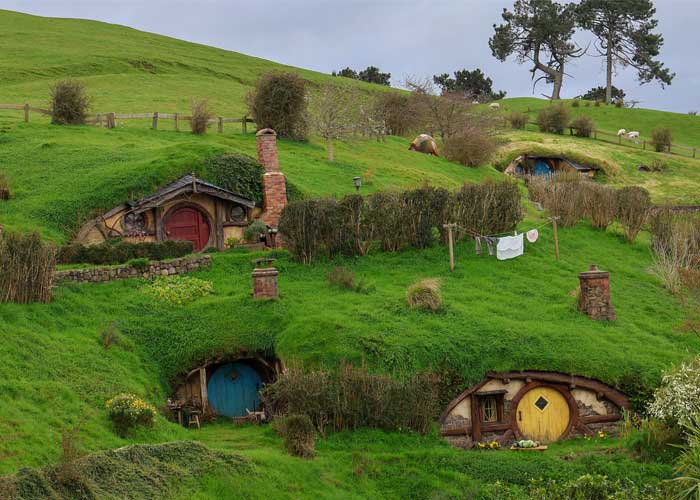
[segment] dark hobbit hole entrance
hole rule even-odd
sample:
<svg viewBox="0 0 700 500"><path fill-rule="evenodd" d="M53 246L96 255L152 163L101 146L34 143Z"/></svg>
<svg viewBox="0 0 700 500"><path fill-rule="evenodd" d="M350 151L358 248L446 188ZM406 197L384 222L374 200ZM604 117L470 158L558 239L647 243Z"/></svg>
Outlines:
<svg viewBox="0 0 700 500"><path fill-rule="evenodd" d="M196 252L200 251L206 247L208 243L210 234L210 227L206 216L198 209L191 207L182 207L176 209L169 215L165 224L165 231L168 240L184 240L193 242L193 250Z"/></svg>
<svg viewBox="0 0 700 500"><path fill-rule="evenodd" d="M258 411L260 404L258 392L262 387L262 379L259 373L249 365L239 362L220 365L213 373L207 385L209 403L212 409L216 414L231 417L237 417L246 416L248 412Z"/></svg>

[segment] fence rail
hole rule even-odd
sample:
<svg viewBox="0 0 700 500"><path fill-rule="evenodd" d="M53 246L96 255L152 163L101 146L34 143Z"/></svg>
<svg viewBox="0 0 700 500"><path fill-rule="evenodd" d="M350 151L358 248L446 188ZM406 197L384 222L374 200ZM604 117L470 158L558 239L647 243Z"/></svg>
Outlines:
<svg viewBox="0 0 700 500"><path fill-rule="evenodd" d="M114 113L114 112L90 114L86 116L86 123L90 125L95 125L100 127L113 128L117 127L117 120L144 119L151 119L151 129L157 130L161 120L173 120L174 124L174 131L180 131L180 121L188 122L192 120L191 116L175 113L163 113L157 112L135 113ZM243 134L247 133L247 124L256 122L246 115L240 118L224 117L217 117L211 118L206 122L209 124L217 124L217 132L223 133L225 123L240 123ZM44 115L51 115L51 110L33 107L28 104L0 104L0 110L13 110L24 111L24 121L29 123L30 115L30 111Z"/></svg>
<svg viewBox="0 0 700 500"><path fill-rule="evenodd" d="M593 129L592 134L590 138L613 144L645 150L649 149L653 151L655 146L651 141L643 140L637 142L614 133ZM697 147L692 147L676 144L671 144L665 152L676 155L697 158ZM574 136L574 131L579 128L570 126L568 127L570 135ZM539 128L539 123L530 121L526 123ZM511 127L507 119L505 121L507 128ZM607 140L606 137L614 140ZM687 154L680 153L685 151Z"/></svg>

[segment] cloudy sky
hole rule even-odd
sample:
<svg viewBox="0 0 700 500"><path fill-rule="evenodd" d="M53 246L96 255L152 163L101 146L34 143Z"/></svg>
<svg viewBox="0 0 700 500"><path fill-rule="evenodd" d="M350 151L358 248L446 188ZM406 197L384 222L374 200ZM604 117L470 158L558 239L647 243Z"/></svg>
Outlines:
<svg viewBox="0 0 700 500"><path fill-rule="evenodd" d="M452 71L456 69L481 67L493 78L496 88L506 90L510 96L533 96L528 68L510 60L503 64L491 56L488 40L503 8L512 6L513 0L271 0L257 2L245 0L0 0L0 7L39 15L96 19L245 53L296 66L327 72L347 66L360 69L372 64L392 74L392 84L398 85L405 75L423 76ZM673 84L665 89L654 83L638 86L633 69L620 69L614 83L625 90L629 99L639 99L644 107L684 112L700 109L700 0L655 0L660 30L665 38L661 59L677 74ZM602 85L605 80L603 59L586 57L571 64L567 72L572 75L564 84L563 97L573 97L594 86ZM535 89L535 96L549 91L545 85ZM588 37L582 33L577 39L585 45Z"/></svg>

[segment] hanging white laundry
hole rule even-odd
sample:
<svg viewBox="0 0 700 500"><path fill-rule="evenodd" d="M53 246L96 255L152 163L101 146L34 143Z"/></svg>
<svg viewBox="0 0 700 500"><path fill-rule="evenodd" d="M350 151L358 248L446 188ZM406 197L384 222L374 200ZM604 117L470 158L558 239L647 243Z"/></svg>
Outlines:
<svg viewBox="0 0 700 500"><path fill-rule="evenodd" d="M527 239L530 243L535 243L538 239L539 234L537 229L533 229L528 231L527 231L526 235Z"/></svg>
<svg viewBox="0 0 700 500"><path fill-rule="evenodd" d="M514 258L523 255L524 249L524 242L523 233L510 237L503 237L499 238L497 246L497 260L505 260Z"/></svg>

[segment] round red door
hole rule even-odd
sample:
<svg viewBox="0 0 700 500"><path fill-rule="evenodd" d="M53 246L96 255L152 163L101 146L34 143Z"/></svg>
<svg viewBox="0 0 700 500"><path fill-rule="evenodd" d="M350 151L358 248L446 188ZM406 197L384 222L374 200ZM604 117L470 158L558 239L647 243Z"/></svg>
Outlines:
<svg viewBox="0 0 700 500"><path fill-rule="evenodd" d="M183 207L174 210L168 217L165 226L165 231L167 239L174 240L186 240L193 242L193 251L198 252L205 248L209 240L210 228L206 217L200 210L190 207Z"/></svg>

